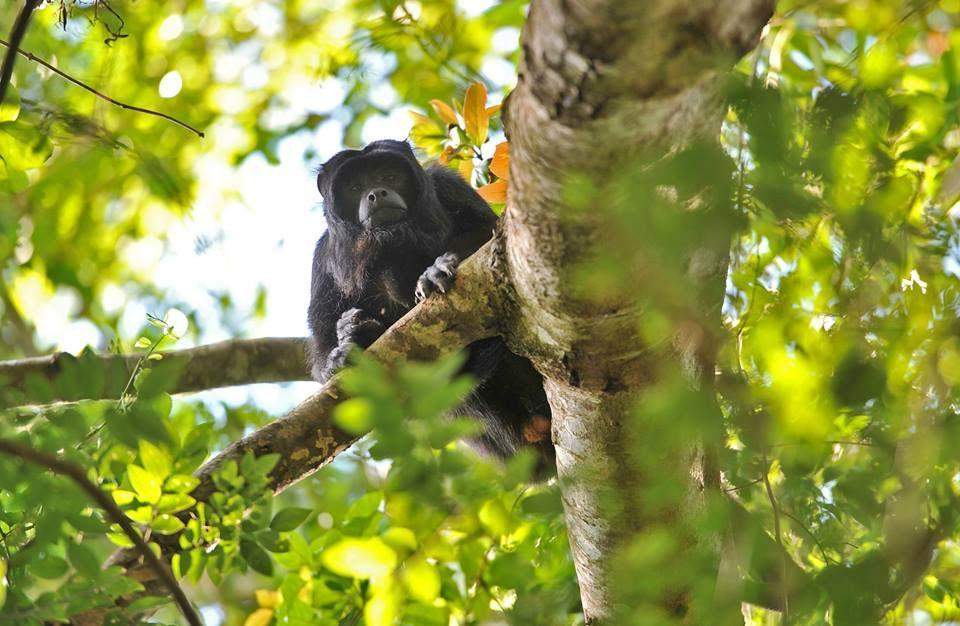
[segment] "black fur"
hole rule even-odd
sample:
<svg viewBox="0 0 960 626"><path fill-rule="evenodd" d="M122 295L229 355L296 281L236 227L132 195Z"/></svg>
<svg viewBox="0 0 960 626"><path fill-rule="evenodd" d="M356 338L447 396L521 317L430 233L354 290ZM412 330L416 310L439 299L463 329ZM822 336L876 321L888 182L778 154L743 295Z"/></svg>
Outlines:
<svg viewBox="0 0 960 626"><path fill-rule="evenodd" d="M369 144L362 150L344 150L325 162L318 175L318 187L324 199L323 207L329 229L316 244L308 317L312 337L311 364L314 378L323 382L341 368L352 346L367 347L417 302L435 293L444 293L453 286L457 265L490 238L497 218L485 201L453 171L439 166L423 169L407 142L384 140ZM507 459L522 447L533 446L541 456L540 472L553 470L554 452L550 437L550 413L540 376L529 362L509 352L498 337L472 343L465 367L479 383L473 393L455 413L475 417L483 424L483 434L471 443L481 451ZM406 219L378 225L369 219L369 204L381 197L391 197Z"/></svg>

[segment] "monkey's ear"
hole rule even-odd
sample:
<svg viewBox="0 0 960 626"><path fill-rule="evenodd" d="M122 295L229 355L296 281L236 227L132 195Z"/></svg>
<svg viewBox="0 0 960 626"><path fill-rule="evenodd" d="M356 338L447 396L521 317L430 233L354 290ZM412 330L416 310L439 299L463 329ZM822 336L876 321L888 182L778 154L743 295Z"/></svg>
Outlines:
<svg viewBox="0 0 960 626"><path fill-rule="evenodd" d="M318 190L320 192L321 198L324 194L324 190L326 174L326 169L323 164L317 167L316 172L317 177L316 182Z"/></svg>

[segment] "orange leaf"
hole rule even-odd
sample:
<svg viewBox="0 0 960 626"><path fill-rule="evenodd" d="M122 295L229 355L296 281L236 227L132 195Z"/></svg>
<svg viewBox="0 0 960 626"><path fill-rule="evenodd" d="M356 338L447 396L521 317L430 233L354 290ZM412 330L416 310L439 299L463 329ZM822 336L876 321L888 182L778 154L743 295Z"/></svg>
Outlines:
<svg viewBox="0 0 960 626"><path fill-rule="evenodd" d="M441 119L444 122L449 125L458 125L458 121L455 112L449 105L442 101L437 99L434 99L430 101L433 108Z"/></svg>
<svg viewBox="0 0 960 626"><path fill-rule="evenodd" d="M483 199L490 203L494 203L501 204L506 202L508 184L506 180L501 179L489 184L483 186L477 189L477 191Z"/></svg>
<svg viewBox="0 0 960 626"><path fill-rule="evenodd" d="M932 31L927 34L927 48L931 55L935 57L939 57L950 49L950 40L944 32L936 31Z"/></svg>
<svg viewBox="0 0 960 626"><path fill-rule="evenodd" d="M498 104L492 106L485 109L488 118L489 118L497 114L502 108L502 104Z"/></svg>
<svg viewBox="0 0 960 626"><path fill-rule="evenodd" d="M509 179L509 142L502 142L496 146L495 152L489 166L489 171L500 179Z"/></svg>
<svg viewBox="0 0 960 626"><path fill-rule="evenodd" d="M439 157L438 162L442 165L448 165L453 157L455 153L454 149L448 146L444 148Z"/></svg>
<svg viewBox="0 0 960 626"><path fill-rule="evenodd" d="M481 82L474 82L466 91L463 109L463 115L467 133L477 145L483 144L486 140L489 124L489 117L486 112L487 89Z"/></svg>

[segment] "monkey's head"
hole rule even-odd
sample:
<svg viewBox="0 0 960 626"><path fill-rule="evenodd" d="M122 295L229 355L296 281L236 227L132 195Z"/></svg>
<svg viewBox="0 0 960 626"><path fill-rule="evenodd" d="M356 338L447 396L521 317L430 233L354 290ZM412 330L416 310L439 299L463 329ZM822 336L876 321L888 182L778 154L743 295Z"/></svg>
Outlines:
<svg viewBox="0 0 960 626"><path fill-rule="evenodd" d="M317 180L318 188L324 199L323 210L333 236L347 236L355 241L383 244L408 239L411 234L421 234L441 230L445 227L442 213L436 210L437 200L429 177L417 160L410 146L405 141L383 140L369 144L361 150L344 150L335 155L320 167Z"/></svg>

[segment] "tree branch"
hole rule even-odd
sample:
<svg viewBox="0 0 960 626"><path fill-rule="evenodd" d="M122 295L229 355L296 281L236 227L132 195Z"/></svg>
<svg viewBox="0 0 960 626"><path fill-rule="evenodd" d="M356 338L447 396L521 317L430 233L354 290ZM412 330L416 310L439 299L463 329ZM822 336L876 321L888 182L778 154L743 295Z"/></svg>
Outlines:
<svg viewBox="0 0 960 626"><path fill-rule="evenodd" d="M97 503L122 530L135 545L139 555L156 575L166 589L173 597L191 626L203 626L201 619L173 575L168 565L153 552L126 516L109 496L88 479L83 469L79 466L49 454L6 439L0 439L0 452L46 468L56 473L70 478Z"/></svg>
<svg viewBox="0 0 960 626"><path fill-rule="evenodd" d="M171 362L182 366L176 386L170 393L185 393L237 385L310 380L306 364L306 340L302 338L260 338L230 340L193 348L163 352L164 362ZM142 356L138 354L82 356L80 359L94 358L107 377L101 393L87 388L69 391L58 389L56 383L58 376L81 361L66 352L52 355L0 362L0 409L31 404L44 404L65 400L96 399L115 399L119 397L132 371Z"/></svg>
<svg viewBox="0 0 960 626"><path fill-rule="evenodd" d="M3 102L11 79L16 59L15 51L25 36L33 12L42 0L24 0L24 4L18 14L10 33L10 40L12 45L5 55L0 69L0 103Z"/></svg>
<svg viewBox="0 0 960 626"><path fill-rule="evenodd" d="M103 93L57 68L48 62L27 51L20 49L17 42L7 42L0 38L0 45L5 46L8 50L6 58L14 57L14 51L34 62L39 64L61 77L102 99L123 109L134 111L162 118L193 132L201 138L205 136L203 132L184 122L174 117L164 113L121 102ZM2 101L2 90L0 90L0 101Z"/></svg>

